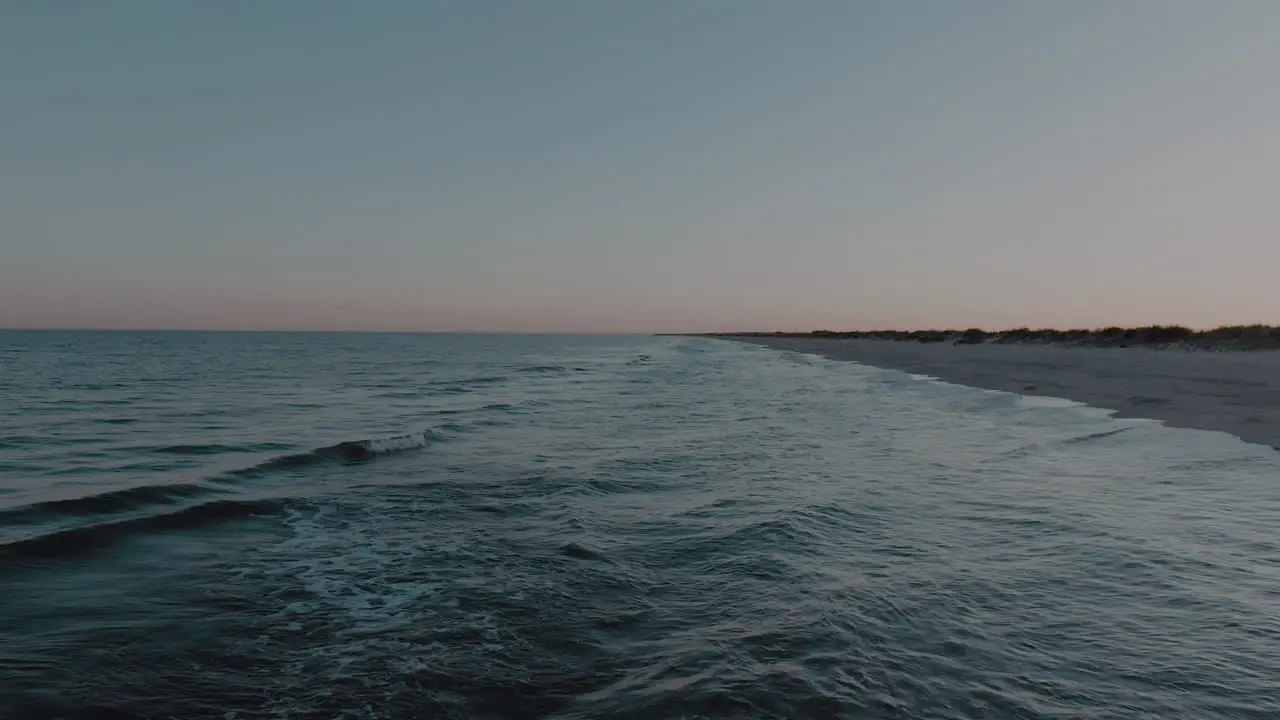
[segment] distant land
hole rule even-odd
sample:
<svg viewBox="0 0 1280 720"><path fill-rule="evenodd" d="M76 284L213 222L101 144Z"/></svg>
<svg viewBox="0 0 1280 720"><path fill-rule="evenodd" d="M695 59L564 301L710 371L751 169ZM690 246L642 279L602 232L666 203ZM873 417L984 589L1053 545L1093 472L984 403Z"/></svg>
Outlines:
<svg viewBox="0 0 1280 720"><path fill-rule="evenodd" d="M977 329L951 330L717 334L710 337L910 373L965 386L1020 394L1060 398L1114 411L1117 417L1151 418L1172 426L1229 433L1243 440L1280 449L1280 348L1280 328L1253 324L1196 331L1175 325L1090 330L1018 329L994 332Z"/></svg>
<svg viewBox="0 0 1280 720"><path fill-rule="evenodd" d="M857 331L817 330L809 332L730 332L697 334L704 337L866 339L927 344L948 343L955 345L1002 344L1034 344L1106 348L1141 347L1216 350L1280 350L1280 326L1255 324L1220 327L1206 330L1197 330L1177 325L1156 325L1130 328L1112 327L1097 329L1031 329L1026 327L996 331L973 328L962 330L891 330Z"/></svg>

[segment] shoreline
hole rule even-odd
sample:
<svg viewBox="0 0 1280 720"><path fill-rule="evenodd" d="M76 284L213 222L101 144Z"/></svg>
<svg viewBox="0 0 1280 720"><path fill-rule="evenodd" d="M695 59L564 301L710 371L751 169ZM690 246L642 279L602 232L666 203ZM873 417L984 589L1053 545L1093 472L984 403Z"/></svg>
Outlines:
<svg viewBox="0 0 1280 720"><path fill-rule="evenodd" d="M919 343L865 338L767 334L745 335L718 334L701 336L740 342L930 376L961 385L1031 395L1054 396L1114 411L1117 417L1152 418L1174 427L1224 432L1251 443L1266 445L1280 451L1280 352L1229 350L1198 352L1169 347L1102 347L1040 343Z"/></svg>

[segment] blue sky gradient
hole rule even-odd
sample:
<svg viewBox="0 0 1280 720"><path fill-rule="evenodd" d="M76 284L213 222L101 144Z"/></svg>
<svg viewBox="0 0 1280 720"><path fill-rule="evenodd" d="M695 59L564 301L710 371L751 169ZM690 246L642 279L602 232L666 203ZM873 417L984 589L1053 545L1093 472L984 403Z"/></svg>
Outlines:
<svg viewBox="0 0 1280 720"><path fill-rule="evenodd" d="M641 332L764 329L1280 322L1280 82L1280 3L1257 0L1000 1L686 0L255 2L19 0L0 9L0 327L93 327Z"/></svg>

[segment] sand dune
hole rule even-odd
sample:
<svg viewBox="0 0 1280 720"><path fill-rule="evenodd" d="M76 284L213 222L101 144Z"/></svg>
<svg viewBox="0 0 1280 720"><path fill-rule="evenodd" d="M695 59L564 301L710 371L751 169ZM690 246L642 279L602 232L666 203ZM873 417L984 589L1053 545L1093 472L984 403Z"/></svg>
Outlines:
<svg viewBox="0 0 1280 720"><path fill-rule="evenodd" d="M746 336L733 338L778 349L818 354L832 358L933 376L951 382L983 388L1064 398L1117 411L1119 416L1154 418L1172 426L1227 432L1250 442L1264 444L1280 449L1280 351L1234 351L1212 352L1176 349L1071 347L1048 345L922 343L850 338Z"/></svg>

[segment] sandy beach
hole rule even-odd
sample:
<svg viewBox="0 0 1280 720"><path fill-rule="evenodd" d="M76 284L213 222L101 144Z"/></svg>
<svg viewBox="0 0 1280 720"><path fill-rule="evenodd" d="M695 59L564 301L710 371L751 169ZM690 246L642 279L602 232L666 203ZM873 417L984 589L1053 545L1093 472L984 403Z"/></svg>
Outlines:
<svg viewBox="0 0 1280 720"><path fill-rule="evenodd" d="M1117 411L1118 416L1158 419L1171 426L1227 432L1249 442L1268 445L1280 450L1280 351L1208 351L1138 348L1093 348L999 344L957 345L946 343L928 344L859 339L766 336L732 338L782 350L802 352L936 377L949 382L983 388L1063 398Z"/></svg>

